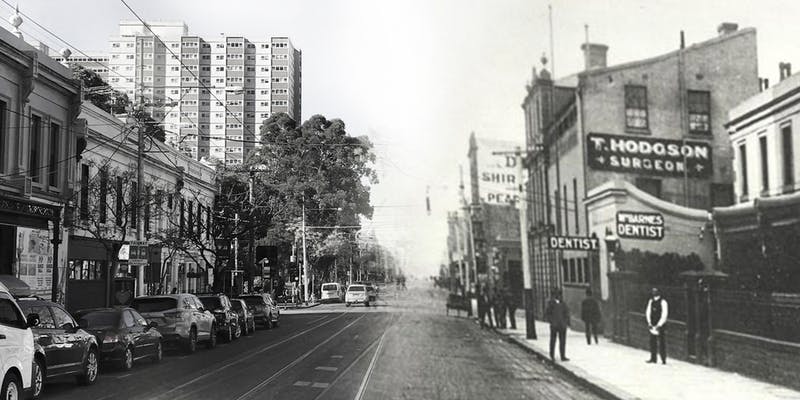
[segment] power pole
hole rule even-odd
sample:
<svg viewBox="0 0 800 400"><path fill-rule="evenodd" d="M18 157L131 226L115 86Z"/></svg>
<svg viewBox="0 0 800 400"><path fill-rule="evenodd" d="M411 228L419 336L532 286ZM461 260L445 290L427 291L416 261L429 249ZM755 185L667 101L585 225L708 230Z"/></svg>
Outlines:
<svg viewBox="0 0 800 400"><path fill-rule="evenodd" d="M239 244L238 233L234 238L234 268L231 272L231 293L236 294L234 288L235 290L236 277L238 273L239 249ZM239 219L239 213L237 212L234 218L235 229L238 229Z"/></svg>
<svg viewBox="0 0 800 400"><path fill-rule="evenodd" d="M517 146L516 153L516 159L517 179L520 202L519 203L519 218L523 276L523 304L525 309L526 331L526 339L537 339L534 310L534 300L532 284L528 236L528 219L527 214L528 208L526 184L524 180L523 162L524 160L521 149Z"/></svg>
<svg viewBox="0 0 800 400"><path fill-rule="evenodd" d="M302 234L303 268L302 273L303 295L303 302L307 302L309 296L308 289L308 268L307 261L306 238L306 221L305 206L303 202L302 209Z"/></svg>

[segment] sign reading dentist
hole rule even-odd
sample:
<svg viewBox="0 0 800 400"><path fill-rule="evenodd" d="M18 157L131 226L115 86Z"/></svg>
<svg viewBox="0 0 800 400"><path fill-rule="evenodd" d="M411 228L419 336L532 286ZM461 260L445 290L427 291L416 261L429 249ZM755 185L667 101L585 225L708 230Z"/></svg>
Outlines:
<svg viewBox="0 0 800 400"><path fill-rule="evenodd" d="M559 236L550 236L548 239L549 248L555 250L573 250L594 251L598 251L599 247L599 240L595 237L581 237Z"/></svg>
<svg viewBox="0 0 800 400"><path fill-rule="evenodd" d="M685 176L701 178L709 176L713 173L711 151L709 143L698 141L662 139L593 133L588 134L587 151L588 163L591 169L656 175L681 177Z"/></svg>
<svg viewBox="0 0 800 400"><path fill-rule="evenodd" d="M625 238L647 240L662 240L664 236L664 219L662 214L658 213L619 211L617 214L617 235L621 238Z"/></svg>

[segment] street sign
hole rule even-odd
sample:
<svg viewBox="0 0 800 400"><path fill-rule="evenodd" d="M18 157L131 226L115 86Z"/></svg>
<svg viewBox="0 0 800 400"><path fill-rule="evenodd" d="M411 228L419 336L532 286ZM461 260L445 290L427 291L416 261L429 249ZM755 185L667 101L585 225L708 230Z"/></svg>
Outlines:
<svg viewBox="0 0 800 400"><path fill-rule="evenodd" d="M589 167L596 170L603 170L630 173L666 176L702 178L710 176L713 172L712 155L712 147L707 141L677 140L594 133L590 133L587 137L587 158Z"/></svg>
<svg viewBox="0 0 800 400"><path fill-rule="evenodd" d="M616 218L617 224L617 234L620 238L624 238L646 240L662 240L664 236L664 219L663 215L659 213L643 212L619 211Z"/></svg>
<svg viewBox="0 0 800 400"><path fill-rule="evenodd" d="M580 237L558 236L550 236L548 239L549 248L555 250L567 250L590 251L598 251L599 247L599 242L597 238L593 237Z"/></svg>
<svg viewBox="0 0 800 400"><path fill-rule="evenodd" d="M147 265L149 262L148 243L145 241L131 241L127 244L129 245L128 264L131 265Z"/></svg>

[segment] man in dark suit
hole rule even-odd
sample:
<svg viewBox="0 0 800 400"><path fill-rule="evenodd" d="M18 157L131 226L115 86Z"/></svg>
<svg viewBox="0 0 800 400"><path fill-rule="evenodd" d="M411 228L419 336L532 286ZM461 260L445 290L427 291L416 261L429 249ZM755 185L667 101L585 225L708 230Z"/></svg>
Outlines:
<svg viewBox="0 0 800 400"><path fill-rule="evenodd" d="M555 345L557 339L559 342L559 349L561 361L570 361L565 355L566 339L566 330L570 323L569 309L562 299L561 290L557 288L553 290L551 299L548 302L546 309L545 316L550 325L550 357L555 362Z"/></svg>
<svg viewBox="0 0 800 400"><path fill-rule="evenodd" d="M598 342L597 331L601 316L600 308L598 302L593 297L591 288L586 288L586 297L583 301L581 307L581 317L584 323L586 334L587 345L590 345L592 336L593 336L596 345Z"/></svg>
<svg viewBox="0 0 800 400"><path fill-rule="evenodd" d="M516 323L515 314L517 307L517 302L513 294L510 289L506 287L503 294L503 298L505 307L507 311L511 329L516 329Z"/></svg>
<svg viewBox="0 0 800 400"><path fill-rule="evenodd" d="M647 363L657 363L657 348L663 364L666 364L666 336L665 328L668 318L668 302L662 297L658 288L651 289L651 297L647 304L646 313L646 320L648 325L650 337L650 348L651 356Z"/></svg>

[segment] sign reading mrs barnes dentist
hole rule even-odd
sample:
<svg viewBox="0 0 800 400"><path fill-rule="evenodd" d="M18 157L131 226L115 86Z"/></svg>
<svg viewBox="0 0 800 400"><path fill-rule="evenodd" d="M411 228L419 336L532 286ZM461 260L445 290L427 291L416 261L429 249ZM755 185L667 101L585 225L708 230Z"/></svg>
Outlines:
<svg viewBox="0 0 800 400"><path fill-rule="evenodd" d="M587 150L588 163L591 169L656 175L681 177L685 176L701 178L710 176L713 171L712 166L711 147L707 142L684 140L676 140L591 133L588 135Z"/></svg>

